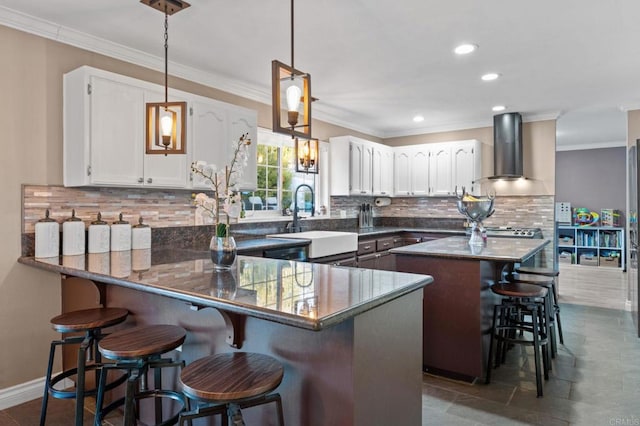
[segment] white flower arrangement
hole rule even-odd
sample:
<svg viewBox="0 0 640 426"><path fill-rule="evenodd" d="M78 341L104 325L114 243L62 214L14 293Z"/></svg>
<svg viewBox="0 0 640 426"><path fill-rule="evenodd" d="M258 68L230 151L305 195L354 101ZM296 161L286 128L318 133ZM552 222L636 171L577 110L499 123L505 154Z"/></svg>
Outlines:
<svg viewBox="0 0 640 426"><path fill-rule="evenodd" d="M247 134L243 134L238 140L231 143L234 154L229 165L222 170L218 171L215 165L209 165L201 161L194 161L191 165L192 172L202 177L209 182L214 193L214 198L210 197L204 193L192 194L193 203L197 208L201 209L214 219L216 236L229 237L230 218L238 218L241 211L241 194L236 189L237 184L248 161L248 146L252 143ZM224 211L224 219L221 217Z"/></svg>

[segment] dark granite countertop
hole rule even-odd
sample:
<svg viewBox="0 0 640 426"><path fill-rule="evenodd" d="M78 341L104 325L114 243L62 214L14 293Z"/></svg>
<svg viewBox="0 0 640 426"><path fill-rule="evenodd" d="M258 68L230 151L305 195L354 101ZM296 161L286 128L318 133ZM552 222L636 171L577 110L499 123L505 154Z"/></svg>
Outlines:
<svg viewBox="0 0 640 426"><path fill-rule="evenodd" d="M384 304L399 297L420 289L433 281L432 276L375 270L342 267L302 262L239 256L233 272L215 273L207 252L196 250L167 249L163 251L139 250L39 259L21 256L19 263L50 271L173 298L201 307L209 307L311 330L321 330ZM163 263L152 260L159 252L164 256Z"/></svg>
<svg viewBox="0 0 640 426"><path fill-rule="evenodd" d="M360 237L373 236L382 236L388 234L392 234L401 232L405 232L409 233L413 232L420 233L435 233L439 234L462 235L466 234L464 229L447 229L425 228L390 227L373 227L371 228L361 228L357 230Z"/></svg>
<svg viewBox="0 0 640 426"><path fill-rule="evenodd" d="M392 249L389 252L400 255L426 256L447 258L515 262L523 262L533 256L548 244L550 240L536 239L510 238L488 238L486 246L469 246L469 236L454 236L440 239Z"/></svg>

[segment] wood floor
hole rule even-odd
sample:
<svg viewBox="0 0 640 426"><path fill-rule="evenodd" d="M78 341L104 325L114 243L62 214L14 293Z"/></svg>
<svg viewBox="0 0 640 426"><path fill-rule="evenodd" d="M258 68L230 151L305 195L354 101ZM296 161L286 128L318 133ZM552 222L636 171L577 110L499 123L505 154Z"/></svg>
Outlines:
<svg viewBox="0 0 640 426"><path fill-rule="evenodd" d="M624 310L627 294L626 274L619 268L560 264L559 286L560 302L605 308Z"/></svg>

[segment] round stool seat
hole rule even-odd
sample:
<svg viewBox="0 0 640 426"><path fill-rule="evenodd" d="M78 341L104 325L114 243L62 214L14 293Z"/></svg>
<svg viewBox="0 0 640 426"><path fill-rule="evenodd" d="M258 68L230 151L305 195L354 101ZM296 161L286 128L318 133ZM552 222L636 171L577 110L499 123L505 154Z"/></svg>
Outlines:
<svg viewBox="0 0 640 426"><path fill-rule="evenodd" d="M148 326L141 326L115 332L101 340L99 344L99 350L105 356L112 359L133 359L155 355L163 354L178 347L184 342L186 335L186 330L181 327L172 325L150 325Z"/></svg>
<svg viewBox="0 0 640 426"><path fill-rule="evenodd" d="M514 277L510 280L513 282L525 283L539 285L543 286L548 287L552 286L554 282L553 278L541 275L537 275L524 273L520 273L512 276Z"/></svg>
<svg viewBox="0 0 640 426"><path fill-rule="evenodd" d="M264 394L276 388L282 381L284 370L281 364L275 359L264 354L238 352L211 355L197 360L187 366L181 373L180 380L182 384L184 393L191 398L218 401L229 401L249 398Z"/></svg>
<svg viewBox="0 0 640 426"><path fill-rule="evenodd" d="M541 286L532 284L513 282L505 283L501 282L491 286L492 292L501 296L517 298L544 298L547 294L547 289Z"/></svg>
<svg viewBox="0 0 640 426"><path fill-rule="evenodd" d="M532 267L521 266L516 269L516 272L529 274L540 275L548 277L555 277L559 276L559 271L555 269L550 268Z"/></svg>
<svg viewBox="0 0 640 426"><path fill-rule="evenodd" d="M118 308L95 308L70 312L59 315L50 320L53 328L57 331L62 333L84 331L92 329L103 328L123 322L129 314L128 309Z"/></svg>

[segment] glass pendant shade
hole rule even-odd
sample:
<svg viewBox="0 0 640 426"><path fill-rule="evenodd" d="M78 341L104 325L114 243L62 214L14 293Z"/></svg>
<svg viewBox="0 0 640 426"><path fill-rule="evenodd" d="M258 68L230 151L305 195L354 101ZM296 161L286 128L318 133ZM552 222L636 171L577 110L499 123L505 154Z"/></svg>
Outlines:
<svg viewBox="0 0 640 426"><path fill-rule="evenodd" d="M272 63L272 112L273 124L272 128L274 132L307 139L311 139L311 88L310 75L295 69L274 59Z"/></svg>
<svg viewBox="0 0 640 426"><path fill-rule="evenodd" d="M296 171L299 172L317 174L318 172L319 143L317 139L305 140L296 139L295 143L296 153Z"/></svg>

